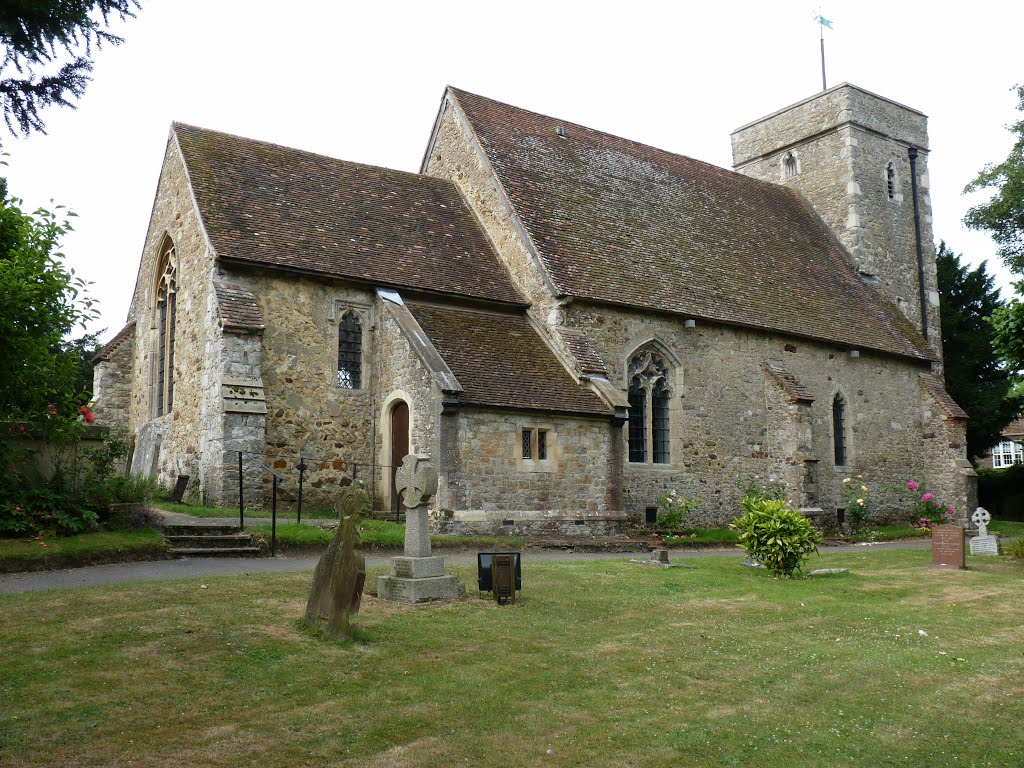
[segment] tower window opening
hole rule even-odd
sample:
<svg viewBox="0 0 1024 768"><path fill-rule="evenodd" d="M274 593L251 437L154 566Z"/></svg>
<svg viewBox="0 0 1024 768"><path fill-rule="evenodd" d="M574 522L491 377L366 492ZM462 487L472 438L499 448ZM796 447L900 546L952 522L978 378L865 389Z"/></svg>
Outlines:
<svg viewBox="0 0 1024 768"><path fill-rule="evenodd" d="M887 195L890 200L895 199L896 189L896 173L893 165L891 162L887 165L886 172Z"/></svg>

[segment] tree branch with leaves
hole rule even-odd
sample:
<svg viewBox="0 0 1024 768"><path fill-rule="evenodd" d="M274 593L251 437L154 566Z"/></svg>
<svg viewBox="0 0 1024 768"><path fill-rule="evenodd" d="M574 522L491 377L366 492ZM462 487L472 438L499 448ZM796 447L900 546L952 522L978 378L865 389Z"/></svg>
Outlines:
<svg viewBox="0 0 1024 768"><path fill-rule="evenodd" d="M139 0L5 0L0 6L0 103L7 128L13 134L20 133L27 135L33 131L45 132L40 110L50 105L74 106L73 101L81 97L90 79L93 55L105 45L120 45L124 40L106 29L112 20L134 17L134 10L141 8ZM59 63L68 56L72 60Z"/></svg>

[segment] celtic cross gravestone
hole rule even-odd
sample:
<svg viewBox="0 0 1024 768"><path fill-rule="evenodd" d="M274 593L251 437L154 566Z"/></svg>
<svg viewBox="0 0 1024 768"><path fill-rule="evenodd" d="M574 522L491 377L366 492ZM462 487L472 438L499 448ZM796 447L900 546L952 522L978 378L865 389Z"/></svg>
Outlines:
<svg viewBox="0 0 1024 768"><path fill-rule="evenodd" d="M390 575L378 577L378 596L384 599L412 603L465 596L465 585L452 576L446 576L444 570L444 558L432 556L429 523L429 504L438 487L438 474L426 456L410 454L405 456L396 474L396 488L401 493L406 511L406 530L403 556L392 558Z"/></svg>
<svg viewBox="0 0 1024 768"><path fill-rule="evenodd" d="M972 515L971 519L978 529L978 535L970 539L970 551L972 555L999 555L999 542L998 537L988 533L987 527L992 515L982 507L978 507Z"/></svg>

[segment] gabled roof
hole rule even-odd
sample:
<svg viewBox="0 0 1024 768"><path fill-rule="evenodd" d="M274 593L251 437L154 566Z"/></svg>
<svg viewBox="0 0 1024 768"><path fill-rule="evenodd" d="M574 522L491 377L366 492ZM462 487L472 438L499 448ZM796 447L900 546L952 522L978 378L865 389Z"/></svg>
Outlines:
<svg viewBox="0 0 1024 768"><path fill-rule="evenodd" d="M461 404L532 411L536 410L573 414L610 416L612 412L592 391L574 381L526 318L519 314L504 314L410 303L408 308L463 388L460 398Z"/></svg>
<svg viewBox="0 0 1024 768"><path fill-rule="evenodd" d="M125 343L127 341L134 338L134 333L136 325L134 321L127 324L108 342L97 352L93 359L94 364L109 361Z"/></svg>
<svg viewBox="0 0 1024 768"><path fill-rule="evenodd" d="M900 312L860 280L838 241L796 192L699 161L451 88L447 92L465 117L556 292L566 296L710 319L922 359L933 358L924 340Z"/></svg>
<svg viewBox="0 0 1024 768"><path fill-rule="evenodd" d="M524 300L512 285L490 243L456 187L451 181L339 160L311 153L177 123L173 125L202 220L218 258L352 279L372 284L422 290L515 304Z"/></svg>

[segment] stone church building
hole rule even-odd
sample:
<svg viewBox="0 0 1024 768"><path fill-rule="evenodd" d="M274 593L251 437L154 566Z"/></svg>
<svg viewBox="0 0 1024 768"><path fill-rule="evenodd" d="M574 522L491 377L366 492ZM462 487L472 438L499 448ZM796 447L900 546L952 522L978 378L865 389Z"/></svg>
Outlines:
<svg viewBox="0 0 1024 768"><path fill-rule="evenodd" d="M372 167L181 124L171 128L127 324L96 358L96 417L134 437L133 469L167 480L189 475L188 497L209 504L237 505L240 451L248 505L269 504L270 467L281 476L281 496L294 498L303 461L305 505L326 507L353 476L369 484L377 509L395 508L394 467L408 451L429 455L441 473L434 517L441 530L572 534L615 529L647 519L666 489L704 499L696 523L722 523L737 514L741 485L751 479L783 481L793 504L833 521L843 508L842 478L863 474L877 504L899 510L895 488L920 475L961 511L972 503L973 473L965 456L964 413L944 391L928 182L926 117L921 113L845 83L740 128L733 135L732 171L449 87L443 97L418 174Z"/></svg>

